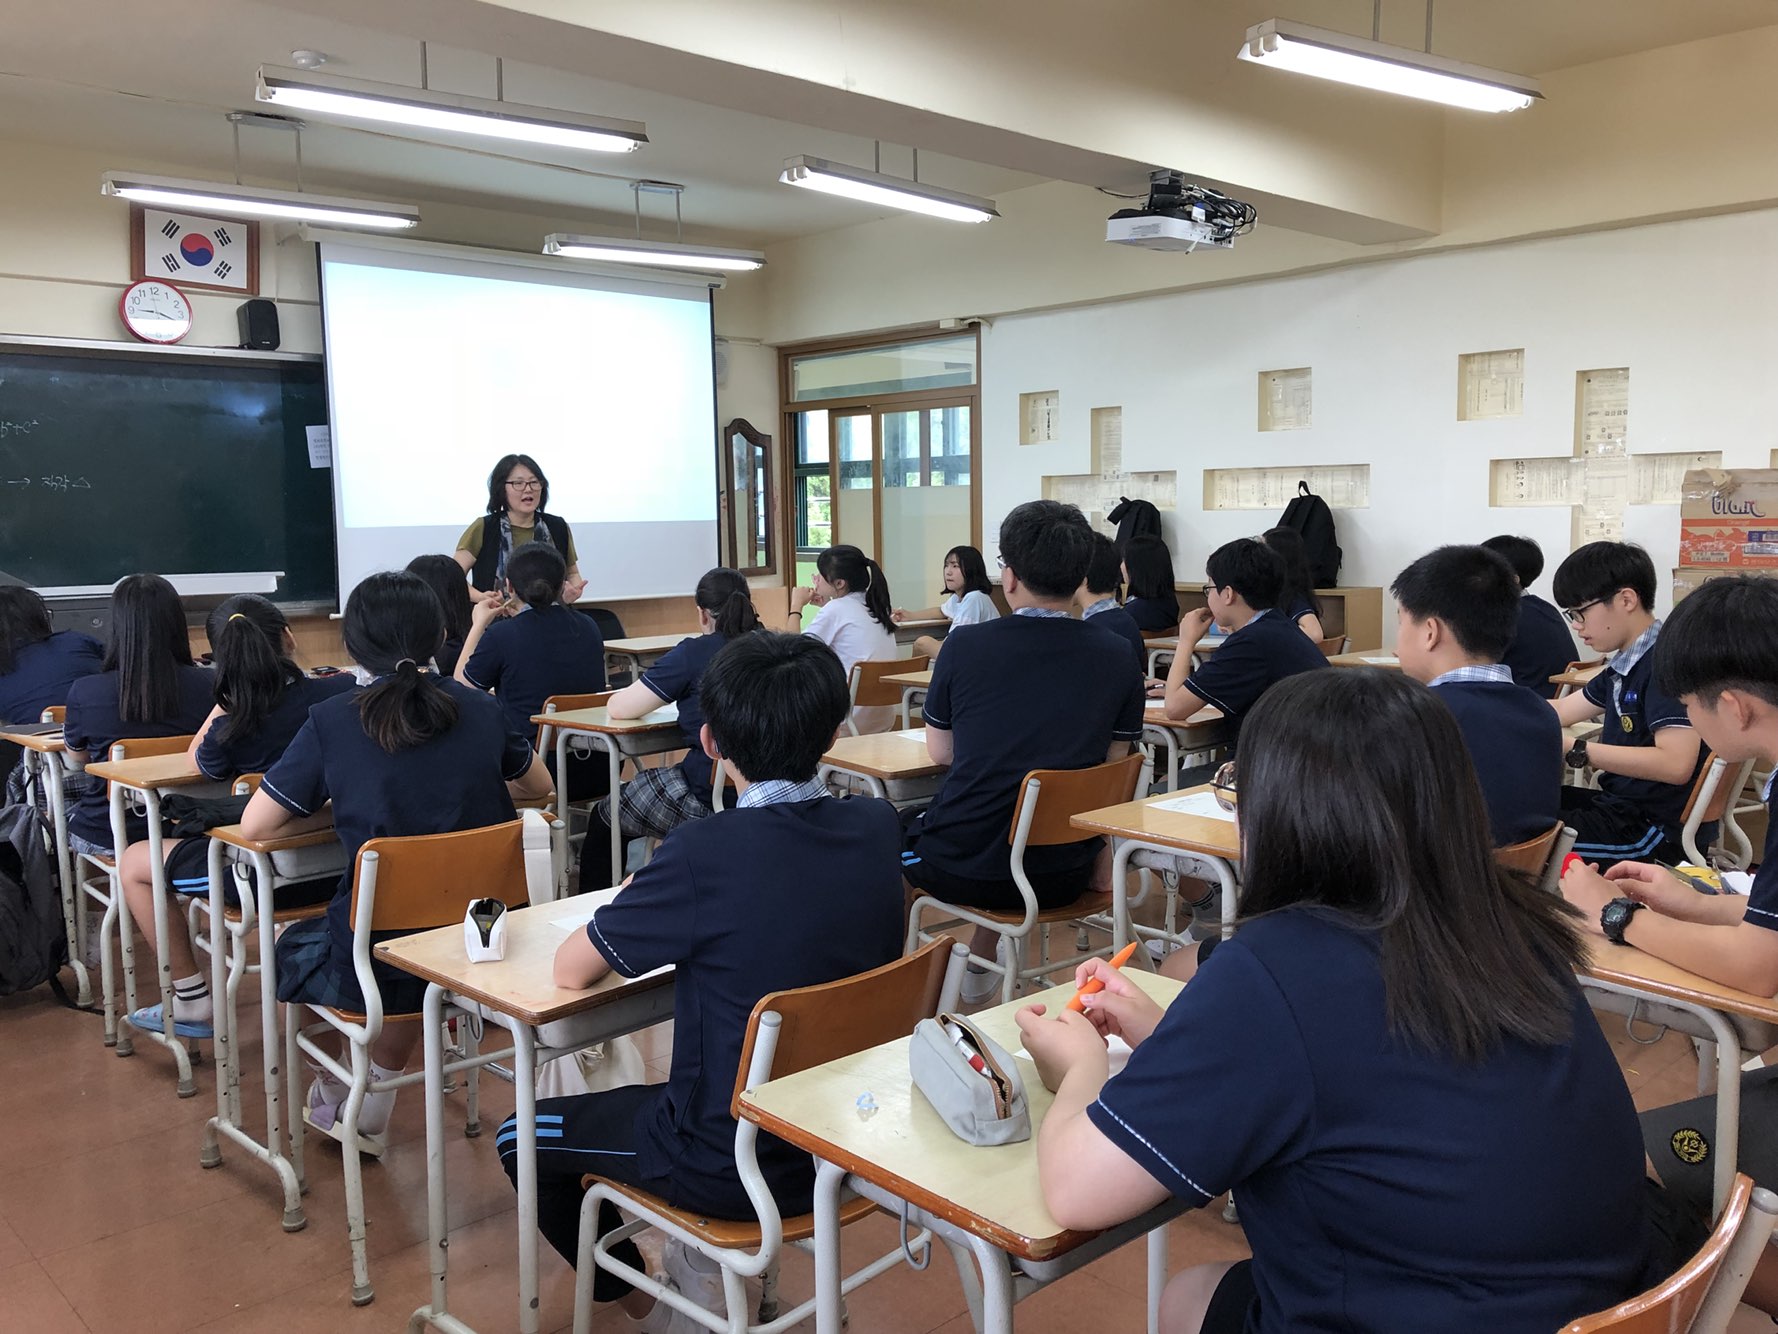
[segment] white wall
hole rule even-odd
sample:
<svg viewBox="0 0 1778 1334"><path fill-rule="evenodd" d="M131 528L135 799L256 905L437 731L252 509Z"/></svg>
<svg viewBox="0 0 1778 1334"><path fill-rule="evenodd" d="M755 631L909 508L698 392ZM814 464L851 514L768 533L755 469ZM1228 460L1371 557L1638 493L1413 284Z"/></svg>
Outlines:
<svg viewBox="0 0 1778 1334"><path fill-rule="evenodd" d="M1489 507L1489 460L1574 451L1575 371L1629 366L1631 453L1721 449L1726 467L1766 466L1778 434L1769 391L1778 354L1778 211L1771 210L1401 259L1315 274L997 320L982 340L984 518L988 541L1007 508L1040 494L1043 475L1086 470L1090 408L1122 405L1126 470L1177 469L1182 510L1167 517L1180 581L1194 581L1215 545L1271 527L1275 511L1202 512L1202 472L1207 467L1371 463L1370 509L1335 512L1345 556L1342 584L1386 586L1406 563L1433 546L1520 531L1540 541L1553 569L1569 548L1569 510ZM1517 347L1526 349L1525 411L1517 420L1455 421L1459 353ZM1256 424L1256 376L1262 369L1313 367L1314 423L1308 431L1260 433ZM1677 563L1677 506L1631 507L1625 535L1647 546L1662 577ZM1024 448L1017 443L1019 393L1059 389L1062 441Z"/></svg>

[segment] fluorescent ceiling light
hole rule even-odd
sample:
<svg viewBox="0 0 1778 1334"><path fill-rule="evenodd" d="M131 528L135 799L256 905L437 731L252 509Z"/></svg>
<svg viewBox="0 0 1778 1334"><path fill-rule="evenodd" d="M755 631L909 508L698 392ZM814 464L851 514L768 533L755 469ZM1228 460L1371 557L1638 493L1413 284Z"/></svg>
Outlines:
<svg viewBox="0 0 1778 1334"><path fill-rule="evenodd" d="M250 187L217 182L162 177L111 170L102 174L101 193L145 203L241 216L299 220L384 230L402 230L416 226L420 220L418 209L412 205Z"/></svg>
<svg viewBox="0 0 1778 1334"><path fill-rule="evenodd" d="M992 200L809 156L788 158L779 182L888 207L958 221L978 223L1000 216Z"/></svg>
<svg viewBox="0 0 1778 1334"><path fill-rule="evenodd" d="M545 237L542 253L556 256L697 270L748 271L760 269L766 261L762 253L670 242L653 242L640 239L589 236L555 233Z"/></svg>
<svg viewBox="0 0 1778 1334"><path fill-rule="evenodd" d="M258 73L257 100L287 108L427 130L480 136L560 148L602 152L629 152L648 142L644 124L495 100L347 78L305 70L262 66Z"/></svg>
<svg viewBox="0 0 1778 1334"><path fill-rule="evenodd" d="M1543 96L1535 79L1276 18L1249 28L1238 58L1316 77L1472 110L1498 112L1522 109Z"/></svg>

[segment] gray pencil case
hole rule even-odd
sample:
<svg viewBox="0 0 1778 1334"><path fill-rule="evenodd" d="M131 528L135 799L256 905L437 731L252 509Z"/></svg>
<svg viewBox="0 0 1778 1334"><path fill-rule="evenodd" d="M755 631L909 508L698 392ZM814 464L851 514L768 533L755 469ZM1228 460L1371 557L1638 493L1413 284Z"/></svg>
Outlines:
<svg viewBox="0 0 1778 1334"><path fill-rule="evenodd" d="M1031 1126L1024 1086L1013 1057L966 1019L951 1013L920 1021L912 1035L909 1052L912 1081L956 1136L974 1146L990 1146L1021 1142L1031 1137Z"/></svg>

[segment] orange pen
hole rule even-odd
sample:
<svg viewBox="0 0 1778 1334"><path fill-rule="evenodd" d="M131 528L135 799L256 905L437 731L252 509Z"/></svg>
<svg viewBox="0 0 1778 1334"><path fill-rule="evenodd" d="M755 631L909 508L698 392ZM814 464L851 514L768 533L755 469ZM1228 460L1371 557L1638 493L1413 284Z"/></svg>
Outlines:
<svg viewBox="0 0 1778 1334"><path fill-rule="evenodd" d="M1066 1008L1076 1012L1084 1012L1083 997L1102 991L1105 983L1098 977L1094 977L1085 984L1068 1003ZM1139 942L1132 942L1109 959L1109 966L1114 969L1119 969L1128 962L1133 955Z"/></svg>

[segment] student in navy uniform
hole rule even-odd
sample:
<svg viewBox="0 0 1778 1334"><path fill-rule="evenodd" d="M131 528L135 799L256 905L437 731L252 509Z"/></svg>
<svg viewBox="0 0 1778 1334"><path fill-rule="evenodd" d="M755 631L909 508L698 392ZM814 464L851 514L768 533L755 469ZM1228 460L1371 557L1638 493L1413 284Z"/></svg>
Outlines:
<svg viewBox="0 0 1778 1334"><path fill-rule="evenodd" d="M278 760L316 703L357 688L352 674L308 678L294 661L295 643L283 611L261 596L246 594L230 598L210 613L206 627L212 655L215 704L188 748L197 769L210 779L225 781L244 773L263 773ZM170 912L167 947L173 975L175 1033L186 1038L213 1037L212 1000L206 972L197 964L184 912ZM156 945L151 844L141 839L127 846L118 870L129 910L152 950ZM165 838L162 843L166 879L176 894L208 895L208 838ZM280 887L277 894L280 907L300 906L329 899L336 880L332 877ZM130 1013L127 1021L143 1031L162 1032L162 1004L155 1004ZM224 893L231 904L239 903L232 876Z"/></svg>
<svg viewBox="0 0 1778 1334"><path fill-rule="evenodd" d="M640 679L614 694L607 707L612 718L635 719L676 701L679 726L687 751L679 765L640 769L616 794L622 838L662 838L681 823L711 814L713 807L713 766L699 739L704 721L699 685L711 661L727 643L762 627L746 579L734 570L719 566L704 573L694 592L701 634L683 640L641 674ZM583 852L580 871L580 892L610 886L610 858ZM606 847L610 840L612 797L606 796L595 808L598 819L589 834L588 847Z"/></svg>
<svg viewBox="0 0 1778 1334"><path fill-rule="evenodd" d="M1566 619L1555 606L1530 591L1543 569L1544 559L1540 546L1529 537L1502 535L1487 540L1482 546L1502 556L1513 568L1523 595L1520 599L1515 634L1501 661L1512 671L1514 681L1547 699L1554 698L1558 688L1549 678L1563 673L1575 659L1576 647Z"/></svg>
<svg viewBox="0 0 1778 1334"><path fill-rule="evenodd" d="M911 825L902 873L911 890L955 904L997 910L1021 911L1024 901L1010 871L1008 833L1022 780L1034 768L1088 768L1126 755L1140 737L1145 703L1143 683L1124 642L1070 616L1069 608L1091 561L1093 532L1077 507L1041 499L1014 508L1000 524L1001 581L1013 615L969 630L939 658L923 708L927 748L933 761L948 768L928 811ZM1042 908L1069 903L1090 887L1108 888L1109 859L1100 838L1027 850L1025 864ZM965 998L984 998L998 982L994 974L977 968L965 981ZM997 935L978 927L971 948L982 958L997 947Z"/></svg>
<svg viewBox="0 0 1778 1334"><path fill-rule="evenodd" d="M330 697L315 706L248 804L240 825L245 837L262 841L332 824L348 860L324 917L292 923L279 938L277 952L278 998L362 1012L364 1001L353 966L352 884L358 851L369 839L453 832L503 823L515 818L514 800L547 796L552 780L526 737L511 730L496 700L453 680L440 679L420 665L434 658L445 628L437 597L420 578L402 571L369 575L348 597L343 626L345 651L374 680L362 690ZM403 1071L421 1034L419 1020L386 1022L370 1053L373 1078L391 1078ZM306 1122L336 1140L344 1137L337 1118L349 1090L318 1070L302 1111ZM425 982L380 963L373 964L386 1014L418 1013L424 997ZM366 1096L359 1123L359 1150L380 1156L395 1094L380 1091Z"/></svg>
<svg viewBox="0 0 1778 1334"><path fill-rule="evenodd" d="M1276 605L1280 614L1297 626L1317 646L1326 636L1321 618L1322 605L1315 593L1305 546L1301 534L1293 528L1277 527L1264 532L1261 540L1280 557L1283 564L1284 580Z"/></svg>
<svg viewBox="0 0 1778 1334"><path fill-rule="evenodd" d="M1458 720L1488 808L1491 830L1497 847L1515 844L1546 835L1560 816L1564 740L1560 724L1542 697L1513 682L1500 657L1516 626L1520 596L1517 579L1505 559L1479 546L1443 546L1411 563L1390 588L1398 603L1397 653L1403 673L1430 686Z"/></svg>
<svg viewBox="0 0 1778 1334"><path fill-rule="evenodd" d="M508 617L501 604L491 599L478 602L472 610L472 624L455 671L456 680L473 688L492 691L504 711L510 731L534 737L538 726L531 721L551 695L603 692L607 684L603 638L595 622L562 602L566 569L562 556L552 547L535 542L516 549L506 564L505 588L522 606ZM602 752L580 757L570 752L565 783L569 800L583 800L604 795L609 788L609 767ZM553 767L554 755L543 757Z"/></svg>
<svg viewBox="0 0 1778 1334"><path fill-rule="evenodd" d="M214 675L193 663L183 607L172 585L156 574L127 575L114 589L111 598L111 632L101 673L76 680L68 690L64 735L66 749L89 760L105 760L113 743L123 739L169 737L197 732L214 705ZM68 811L71 844L76 852L111 854L114 849L107 784L91 783ZM146 822L138 815L126 818L126 835L131 842L147 837Z"/></svg>
<svg viewBox="0 0 1778 1334"><path fill-rule="evenodd" d="M1683 705L1660 686L1655 677L1653 649L1663 628L1652 612L1656 588L1654 567L1644 549L1625 542L1596 542L1581 547L1564 561L1553 578L1556 599L1588 648L1609 655L1606 669L1580 690L1550 702L1563 726L1602 717L1603 729L1599 738L1574 747L1569 756L1597 770L1599 788L1564 787L1562 818L1579 834L1574 850L1584 860L1605 862L1651 858L1668 862L1683 859L1680 837L1684 809L1705 755Z"/></svg>
<svg viewBox="0 0 1778 1334"><path fill-rule="evenodd" d="M1114 540L1103 534L1095 533L1088 569L1076 599L1084 622L1113 633L1131 646L1139 673L1146 677L1147 645L1134 619L1119 603L1121 564Z"/></svg>
<svg viewBox="0 0 1778 1334"><path fill-rule="evenodd" d="M1290 1330L1487 1330L1503 1334L1542 1334L1628 1297L1660 1277L1662 1256L1649 1225L1641 1132L1619 1067L1573 976L1586 957L1570 912L1496 866L1481 795L1470 767L1448 761L1465 744L1449 711L1400 673L1337 670L1300 675L1270 690L1248 719L1239 770L1244 922L1163 1012L1124 976L1092 960L1078 974L1105 983L1083 1015L1028 1007L1018 1015L1024 1045L1056 1099L1037 1136L1039 1173L1046 1204L1062 1227L1098 1231L1172 1198L1200 1206L1233 1189L1253 1259L1196 1266L1175 1276L1161 1299L1161 1329L1209 1334L1266 1334ZM1135 1049L1125 1070L1109 1079L1105 1034L1118 1034Z"/></svg>
<svg viewBox="0 0 1778 1334"><path fill-rule="evenodd" d="M1128 543L1123 556L1123 576L1129 594L1123 607L1145 634L1168 634L1179 622L1179 609L1173 563L1170 550L1162 539L1155 537L1136 537Z"/></svg>
<svg viewBox="0 0 1778 1334"><path fill-rule="evenodd" d="M102 671L104 648L97 640L76 631L53 631L47 604L34 590L20 586L0 586L0 720L18 724L36 724L46 709L64 706L72 682Z"/></svg>
<svg viewBox="0 0 1778 1334"><path fill-rule="evenodd" d="M407 571L421 577L439 598L445 619L445 640L435 658L436 670L443 676L454 676L472 624L472 607L474 602L486 600L479 595L472 599L465 573L454 558L442 554L421 555L408 563ZM497 603L503 600L499 595L489 595Z"/></svg>
<svg viewBox="0 0 1778 1334"><path fill-rule="evenodd" d="M750 1011L769 992L826 983L889 963L900 955L904 928L902 887L894 868L900 827L894 808L874 798L832 798L815 776L821 756L846 718L850 695L833 651L806 636L743 632L719 651L702 675L700 747L711 760L721 757L741 793L734 808L674 828L651 860L556 953L553 981L563 988L588 988L612 970L631 978L670 964L676 970L672 1069L665 1085L636 1086L538 1103L538 1207L540 1231L570 1265L575 1264L583 1173L592 1172L662 1195L671 1205L719 1219L751 1219L754 1213L735 1171L730 1103ZM799 1214L812 1208L813 1168L810 1156L764 1134L757 1143L761 1170L783 1214ZM620 1302L645 1330L690 1330L684 1316L598 1269L593 1299ZM717 1272L669 1239L663 1257L667 1280L708 1309L723 1309ZM495 1139L503 1164L516 1183L516 1124L509 1117ZM638 1248L625 1241L613 1253L641 1268ZM599 1215L602 1232L619 1222L609 1207Z"/></svg>

